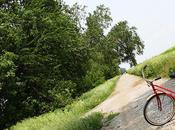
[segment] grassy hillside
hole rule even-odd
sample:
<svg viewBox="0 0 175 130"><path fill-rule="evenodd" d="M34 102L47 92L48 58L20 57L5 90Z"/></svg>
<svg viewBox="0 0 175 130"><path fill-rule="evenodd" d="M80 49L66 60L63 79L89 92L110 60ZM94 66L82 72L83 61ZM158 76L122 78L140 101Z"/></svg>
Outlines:
<svg viewBox="0 0 175 130"><path fill-rule="evenodd" d="M143 66L147 64L148 66L145 71L147 77L149 78L158 77L156 76L168 77L168 76L171 71L175 71L175 47L171 48L161 54L150 59L145 61L141 64L139 64L136 66L128 70L128 73L131 74L139 76L141 76L141 70L143 67Z"/></svg>
<svg viewBox="0 0 175 130"><path fill-rule="evenodd" d="M61 109L57 109L56 111L41 115L41 116L28 119L18 123L14 126L8 129L13 130L96 130L100 129L101 125L102 115L99 113L95 113L87 117L81 118L84 113L85 113L100 103L108 97L111 93L112 92L119 77L118 76L107 81L103 84L82 95L78 100L67 106L62 110Z"/></svg>

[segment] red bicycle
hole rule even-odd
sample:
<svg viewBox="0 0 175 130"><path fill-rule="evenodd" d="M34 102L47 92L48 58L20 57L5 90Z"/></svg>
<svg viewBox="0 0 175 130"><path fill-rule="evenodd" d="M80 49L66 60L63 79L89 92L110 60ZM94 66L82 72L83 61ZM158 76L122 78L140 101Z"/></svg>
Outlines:
<svg viewBox="0 0 175 130"><path fill-rule="evenodd" d="M175 92L170 89L166 88L166 87L154 84L154 81L161 79L161 77L155 79L151 81L145 78L144 71L146 69L147 65L143 67L142 71L142 75L144 79L149 87L152 87L152 89L154 93L146 102L145 107L144 105L144 110L143 112L145 120L152 125L159 126L163 125L170 121L173 117L175 113Z"/></svg>

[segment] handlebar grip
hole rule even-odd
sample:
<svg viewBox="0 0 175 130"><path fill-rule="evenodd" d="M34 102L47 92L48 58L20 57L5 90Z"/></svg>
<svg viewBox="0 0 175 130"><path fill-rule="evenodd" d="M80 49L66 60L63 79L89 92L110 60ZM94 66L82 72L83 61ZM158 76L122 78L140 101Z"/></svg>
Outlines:
<svg viewBox="0 0 175 130"><path fill-rule="evenodd" d="M154 80L155 81L161 79L161 77L159 77Z"/></svg>

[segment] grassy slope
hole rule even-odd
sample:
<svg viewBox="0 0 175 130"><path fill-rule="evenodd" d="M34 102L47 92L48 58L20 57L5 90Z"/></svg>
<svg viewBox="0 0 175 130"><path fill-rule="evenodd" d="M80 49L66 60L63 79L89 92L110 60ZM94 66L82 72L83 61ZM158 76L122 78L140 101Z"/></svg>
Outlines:
<svg viewBox="0 0 175 130"><path fill-rule="evenodd" d="M18 123L14 126L8 129L13 130L81 130L79 129L86 130L96 130L100 128L102 116L100 113L95 113L89 116L84 118L79 118L85 113L106 99L111 93L112 92L119 77L117 76L107 81L103 84L82 95L78 100L74 102L70 105L66 106L64 110L58 109L56 111L41 115L41 116L28 119Z"/></svg>
<svg viewBox="0 0 175 130"><path fill-rule="evenodd" d="M149 78L158 77L156 76L168 77L169 73L170 70L175 71L175 47L171 48L163 53L150 59L145 61L141 64L139 64L136 66L128 70L128 73L133 74L139 76L141 76L141 70L143 67L143 66L147 64L148 66L145 72L147 77Z"/></svg>

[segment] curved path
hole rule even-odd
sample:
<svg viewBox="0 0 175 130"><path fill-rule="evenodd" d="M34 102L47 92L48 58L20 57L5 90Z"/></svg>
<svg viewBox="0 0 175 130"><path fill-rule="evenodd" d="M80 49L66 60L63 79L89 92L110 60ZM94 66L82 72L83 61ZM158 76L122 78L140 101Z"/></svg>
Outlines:
<svg viewBox="0 0 175 130"><path fill-rule="evenodd" d="M175 119L165 125L160 127L154 126L149 125L144 119L143 116L143 107L145 103L147 98L152 94L151 88L149 88L143 80L139 77L127 74L124 74L119 80L114 91L109 98L92 110L90 113L99 111L103 113L117 112L121 113L113 119L112 119L108 125L103 127L102 130L175 130ZM162 79L154 83L159 84L163 84L166 86L170 87L175 90L175 86L174 88L171 86L175 85L175 80Z"/></svg>

